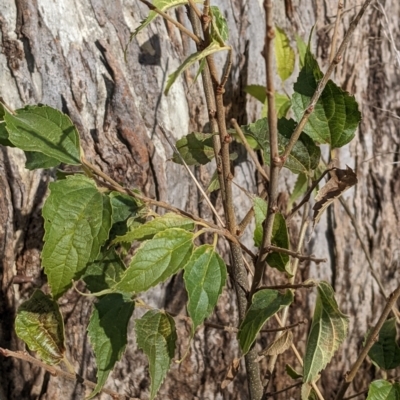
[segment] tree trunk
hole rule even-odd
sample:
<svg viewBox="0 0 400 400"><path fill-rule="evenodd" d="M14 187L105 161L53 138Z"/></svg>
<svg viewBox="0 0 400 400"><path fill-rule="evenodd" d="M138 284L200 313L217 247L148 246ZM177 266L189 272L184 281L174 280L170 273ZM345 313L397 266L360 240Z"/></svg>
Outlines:
<svg viewBox="0 0 400 400"><path fill-rule="evenodd" d="M207 112L200 82L194 82L195 71L186 72L172 87L168 96L161 95L167 77L194 48L193 44L171 24L158 18L137 36L128 47L126 63L123 55L131 33L149 11L139 2L92 0L62 0L55 2L35 0L3 0L0 12L0 95L11 108L18 108L26 104L46 103L67 113L79 129L86 157L114 179L129 187L137 187L148 195L211 219L211 214L184 169L168 160L172 153L160 129L176 140L189 132L206 130ZM384 5L388 18L387 22L378 8L370 7L355 33L336 72L335 81L357 97L363 117L356 140L337 153L337 165L355 167L359 184L344 196L355 216L362 239L388 295L399 281L400 246L398 225L400 217L399 119L392 115L400 112L399 64L395 61L395 51L386 34L392 32L397 43L400 6L396 0L387 0ZM43 231L41 212L48 182L54 178L55 171L28 171L24 169L24 156L20 150L0 146L0 346L20 351L25 347L15 336L13 323L18 305L30 296L34 288L47 285L40 263ZM316 255L329 258L326 264L301 264L301 278L325 279L333 285L341 310L350 316L349 336L321 377L321 387L326 399L332 398L344 373L356 358L367 330L377 319L385 304L372 277L359 240L347 214L337 201L310 236L308 250ZM220 385L231 362L239 354L235 335L205 326L196 332L188 357L180 364L173 364L158 397L166 399L248 399L244 365L233 383L223 390ZM237 118L241 123L252 122L260 116L260 106L242 92L247 84L265 84L264 62L261 53L264 42L264 17L260 3L235 0L222 6L230 27L230 43L234 50L233 67L225 98L228 116ZM0 399L83 399L86 390L80 385L56 378L29 364L2 358L0 365ZM337 5L330 1L313 2L293 0L292 8L285 8L283 2L275 2L276 23L292 37L297 33L306 40L315 23L317 54L322 67L326 69ZM95 360L85 331L93 302L71 290L59 302L65 319L68 354L80 376L96 381ZM136 347L131 324L128 348L106 385L119 393L143 399L148 397L149 380L145 356ZM144 298L149 304L176 313L184 313L186 297L182 279L178 276L148 292ZM211 320L224 325L235 325L238 317L230 283L220 299L218 308ZM257 177L250 161L239 152L239 157L235 162L235 182L249 191L256 192ZM288 324L311 318L315 296L298 291ZM300 366L288 350L279 360L269 391L282 389L294 383L284 374L285 363ZM365 362L348 394L366 389L377 373L369 362ZM347 6L339 32L339 43L362 2L358 0ZM188 344L189 326L180 320L178 327L180 342L176 358L182 358ZM251 205L246 195L236 188L237 216L242 217ZM294 332L299 350L303 355L308 325L300 325ZM195 169L199 181L207 185L213 171L211 167ZM188 23L185 10L169 12L183 23ZM281 394L279 398L299 398L299 388ZM293 179L286 174L280 189L285 192ZM260 344L267 345L275 336L263 334ZM285 86L289 92L297 73ZM265 283L278 280L274 273ZM264 374L266 365L264 360L261 366Z"/></svg>

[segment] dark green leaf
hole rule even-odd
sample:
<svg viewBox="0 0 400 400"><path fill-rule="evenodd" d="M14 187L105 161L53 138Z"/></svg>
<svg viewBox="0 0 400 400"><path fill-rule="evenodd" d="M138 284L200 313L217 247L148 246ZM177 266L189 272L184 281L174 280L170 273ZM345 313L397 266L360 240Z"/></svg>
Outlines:
<svg viewBox="0 0 400 400"><path fill-rule="evenodd" d="M277 27L275 29L275 40L274 40L277 70L279 77L284 81L293 73L295 61L295 55L293 50L290 45L289 39L284 31L281 28Z"/></svg>
<svg viewBox="0 0 400 400"><path fill-rule="evenodd" d="M169 369L170 364L175 352L175 346L177 337L176 333L174 320L166 313L155 310L151 310L145 314L142 318L136 321L136 327L137 343L147 356L149 361L149 370L151 379L150 400L154 399Z"/></svg>
<svg viewBox="0 0 400 400"><path fill-rule="evenodd" d="M43 208L43 212L45 232L44 240L45 242L42 253L42 262L54 297L57 298L65 292L71 285L72 279L78 278L83 272L87 264L97 258L101 247L108 237L111 224L111 207L109 197L100 193L92 180L82 175L75 175L49 185L50 193Z"/></svg>
<svg viewBox="0 0 400 400"><path fill-rule="evenodd" d="M26 161L25 168L29 170L41 169L42 168L44 169L58 166L61 162L56 159L48 156L43 153L37 152L35 152L25 151Z"/></svg>
<svg viewBox="0 0 400 400"><path fill-rule="evenodd" d="M187 307L189 315L193 322L192 332L208 317L213 310L221 293L226 280L226 265L219 255L215 252L213 246L207 245L202 245L193 252L185 268L184 277L185 285L189 299Z"/></svg>
<svg viewBox="0 0 400 400"><path fill-rule="evenodd" d="M293 294L289 289L283 294L276 290L264 289L254 293L251 305L246 313L245 317L240 326L238 335L237 336L243 353L246 354L250 349L255 340L257 335L266 321L283 307L291 304L293 300Z"/></svg>
<svg viewBox="0 0 400 400"><path fill-rule="evenodd" d="M372 361L380 368L386 370L397 368L400 364L400 348L396 340L397 335L396 326L396 321L394 318L386 321L383 325L379 333L379 337L378 341L374 343L368 354Z"/></svg>
<svg viewBox="0 0 400 400"><path fill-rule="evenodd" d="M156 234L152 239L144 243L138 250L132 259L128 268L122 277L121 281L115 286L116 290L128 293L136 293L145 291L170 277L184 267L191 255L193 246L192 242L193 238L193 234L182 229L176 228L172 228Z"/></svg>
<svg viewBox="0 0 400 400"><path fill-rule="evenodd" d="M64 329L63 320L56 301L39 290L36 290L30 299L21 304L18 310L15 325L15 329L17 334L28 346L30 350L36 351L41 359L46 363L50 365L58 364L64 357L65 348L64 339Z"/></svg>
<svg viewBox="0 0 400 400"><path fill-rule="evenodd" d="M0 122L0 145L12 147L15 147L10 141L8 138L9 137L8 133L6 129L6 126L4 122ZM0 105L1 107L1 102Z"/></svg>
<svg viewBox="0 0 400 400"><path fill-rule="evenodd" d="M263 199L259 197L255 197L253 200L253 206L255 218L255 222L256 226L255 227L253 239L256 247L260 247L261 245L263 234L263 223L266 217L267 211L268 205L267 207L267 202Z"/></svg>
<svg viewBox="0 0 400 400"><path fill-rule="evenodd" d="M210 162L214 158L213 141L211 134L197 133L193 132L188 135L183 137L176 142L176 146L178 150L185 162L189 165L204 165ZM174 154L172 159L175 163L182 164L181 158L176 154Z"/></svg>
<svg viewBox="0 0 400 400"><path fill-rule="evenodd" d="M333 81L329 80L322 94L309 118L304 130L315 142L330 144L332 148L342 147L353 139L355 132L361 119L361 114L358 109L358 105L354 97L350 95L335 84ZM318 84L318 81L322 79L323 75L316 61L308 48L305 57L305 64L299 75L298 79L294 86L295 92L292 97L292 108L298 122L300 120L308 106Z"/></svg>
<svg viewBox="0 0 400 400"><path fill-rule="evenodd" d="M370 384L369 389L367 400L400 400L400 383L396 382L397 383L391 383L385 380L376 380Z"/></svg>
<svg viewBox="0 0 400 400"><path fill-rule="evenodd" d="M282 214L276 212L274 219L273 229L272 234L272 240L271 238L272 245L282 248L289 249L289 241L287 229L285 220ZM289 261L289 256L286 254L274 252L267 255L266 262L272 267L277 269L282 272L286 272L290 274L286 267Z"/></svg>
<svg viewBox="0 0 400 400"><path fill-rule="evenodd" d="M293 367L288 364L287 363L285 369L287 374L293 379L297 379L302 378L302 374L296 371Z"/></svg>
<svg viewBox="0 0 400 400"><path fill-rule="evenodd" d="M5 117L6 127L9 134L9 140L17 147L25 151L39 152L50 158L54 159L67 164L76 165L80 165L80 149L78 132L74 125L68 116L59 111L48 106L25 106L27 107L15 111L15 115L9 113L5 109Z"/></svg>
<svg viewBox="0 0 400 400"><path fill-rule="evenodd" d="M119 361L125 349L127 342L127 333L128 323L134 309L134 302L130 301L125 301L121 294L110 294L101 298L99 302L95 303L88 327L88 335L94 351L97 367L97 383L95 388L88 398L90 399L100 392L105 383L110 372L114 367L115 363Z"/></svg>
<svg viewBox="0 0 400 400"><path fill-rule="evenodd" d="M304 382L310 383L317 377L319 372L325 367L347 335L348 317L340 311L334 296L334 291L328 283L321 281L317 287L318 291L312 324L309 334L307 344L303 370Z"/></svg>

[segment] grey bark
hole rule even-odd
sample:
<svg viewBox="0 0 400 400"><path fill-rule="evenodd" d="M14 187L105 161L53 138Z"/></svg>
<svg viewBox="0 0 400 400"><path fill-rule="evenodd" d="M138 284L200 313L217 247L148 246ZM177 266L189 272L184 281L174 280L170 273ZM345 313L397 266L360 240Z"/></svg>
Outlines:
<svg viewBox="0 0 400 400"><path fill-rule="evenodd" d="M3 0L0 15L0 95L14 109L26 104L45 103L68 113L79 129L87 158L116 180L130 187L137 187L148 194L211 219L211 215L183 168L168 161L172 154L159 128L160 123L175 140L193 130L202 130L208 119L200 83L193 83L195 71L186 72L172 88L167 98L161 94L167 77L194 47L176 28L158 18L129 45L126 64L122 55L130 34L147 14L146 8L137 2L92 0L63 0L56 2L41 0ZM399 119L390 114L400 114L399 67L394 57L395 51L384 32L391 31L398 43L399 3L393 0L387 0L384 5L390 21L387 25L378 9L371 7L356 32L336 73L335 81L357 97L363 117L356 139L337 154L338 164L354 166L360 183L345 196L356 217L376 270L389 294L399 280L400 247L398 226L400 215ZM24 170L24 155L16 149L0 147L0 346L16 350L25 349L12 330L17 306L32 293L34 287L46 287L40 263L43 229L40 213L48 182L53 179L54 172ZM302 264L301 279L314 278L328 280L335 288L340 308L350 316L349 336L323 374L320 386L327 400L332 398L342 376L356 357L366 331L377 319L385 303L368 269L365 256L349 219L339 204L335 204L316 228L307 250L330 260L324 265ZM219 387L229 365L238 352L234 335L205 327L196 332L189 356L180 364L173 364L158 398L171 399L248 399L244 364L233 383L223 390ZM225 100L229 116L243 122L253 122L259 115L261 107L242 92L247 84L265 84L264 62L261 55L264 39L264 23L261 3L235 1L222 5L230 26L230 41L234 50L234 62ZM0 399L82 399L86 390L79 385L59 380L28 364L2 358L0 365ZM312 25L316 24L316 51L322 66L326 67L337 2L324 1L312 2L293 0L293 14L286 14L283 3L275 1L276 21L293 39L296 32L307 40ZM85 329L91 310L91 301L70 290L59 303L66 322L67 349L77 372L88 379L95 380L95 364ZM145 357L136 348L132 333L127 350L106 384L120 393L145 399L148 395L149 380ZM184 313L186 294L179 276L147 293L146 300L149 304L177 313ZM238 319L232 288L228 283L212 321L233 326ZM250 161L240 153L235 165L235 181L250 191L256 191L257 178ZM298 290L288 323L294 323L306 317L310 320L315 296ZM293 383L283 371L286 363L299 367L290 351L280 357L269 391L279 390ZM367 361L348 394L366 389L370 380L380 376ZM189 327L180 321L177 332L181 340L177 355L179 359L186 350ZM251 207L248 198L238 188L236 194L238 219ZM300 326L294 332L299 350L303 353L308 326ZM358 8L348 3L339 37L343 34ZM200 181L206 186L213 169L201 168L195 171ZM288 174L282 178L282 194L293 184ZM278 398L299 398L299 389L293 389ZM186 24L186 13L181 10L170 13ZM283 282L277 274L269 273L267 283ZM265 347L274 336L262 334L260 344ZM13 284L15 275L28 278L26 283ZM285 86L288 91L297 73ZM261 367L264 374L267 366L263 360Z"/></svg>

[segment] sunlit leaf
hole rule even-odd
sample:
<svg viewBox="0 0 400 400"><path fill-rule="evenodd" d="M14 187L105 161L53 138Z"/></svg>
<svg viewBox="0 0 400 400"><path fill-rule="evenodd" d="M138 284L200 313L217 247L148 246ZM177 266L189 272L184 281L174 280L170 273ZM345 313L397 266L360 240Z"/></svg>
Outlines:
<svg viewBox="0 0 400 400"><path fill-rule="evenodd" d="M292 48L291 48L289 39L284 31L281 28L277 27L275 29L275 40L274 40L277 69L278 74L283 82L293 73L295 61L295 54Z"/></svg>
<svg viewBox="0 0 400 400"><path fill-rule="evenodd" d="M370 384L368 394L367 400L400 400L400 383L396 382L397 383L392 383L385 380L376 380Z"/></svg>
<svg viewBox="0 0 400 400"><path fill-rule="evenodd" d="M216 40L222 45L228 40L229 34L228 25L226 20L217 6L211 6L210 9L212 17L212 24L211 37Z"/></svg>

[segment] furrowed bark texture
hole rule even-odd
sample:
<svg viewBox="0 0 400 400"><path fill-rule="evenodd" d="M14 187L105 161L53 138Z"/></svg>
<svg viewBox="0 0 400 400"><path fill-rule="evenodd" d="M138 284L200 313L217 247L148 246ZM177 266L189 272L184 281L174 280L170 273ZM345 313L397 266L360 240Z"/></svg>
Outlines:
<svg viewBox="0 0 400 400"><path fill-rule="evenodd" d="M158 126L162 125L176 140L192 130L202 130L207 119L207 112L199 81L194 83L195 70L185 73L171 89L167 98L161 94L167 77L195 46L174 27L159 18L140 33L129 46L125 64L123 51L130 34L147 14L147 8L135 1L75 0L3 0L0 10L0 95L13 109L28 104L45 103L68 113L79 129L87 158L116 180L130 187L138 187L148 195L201 214L205 218L213 218L183 168L170 162L171 151ZM358 28L336 72L335 81L356 96L364 117L355 140L337 153L337 165L356 167L359 183L344 196L355 215L376 270L390 294L400 277L399 214L400 204L400 121L388 112L400 115L400 70L394 59L394 52L385 35L385 30L391 30L397 43L400 6L396 0L387 0L384 4L389 20L387 25L378 9L371 7ZM45 286L45 277L40 268L40 254L43 232L41 212L48 182L53 179L55 171L25 171L23 154L19 150L0 147L0 346L16 350L25 349L12 330L17 306L30 296L34 287ZM326 399L332 398L343 374L355 359L367 330L376 320L384 306L349 218L338 202L321 220L308 244L308 251L330 260L324 265L300 264L301 278L325 279L334 286L341 309L350 316L349 336L322 376L320 387ZM229 365L238 352L235 335L205 327L196 332L189 356L180 364L174 364L161 389L159 399L247 399L248 395L243 363L238 377L223 391L220 386ZM234 63L225 98L228 119L237 118L239 123L252 122L260 115L260 106L244 95L243 88L249 84L265 84L264 61L260 54L264 41L264 22L261 2L219 2L230 24L230 42L234 51ZM0 399L82 399L86 391L79 385L59 380L25 363L2 358L0 364ZM293 14L286 15L283 2L274 2L276 21L293 39L295 31L307 41L312 26L316 23L315 36L316 52L323 69L327 64L337 4L328 0L315 2L293 0ZM77 371L87 379L96 380L95 362L85 330L93 302L71 291L59 301L66 321L67 349ZM107 382L107 387L143 399L148 398L149 379L145 357L136 349L132 324L128 349ZM177 313L184 313L186 294L180 276L148 292L144 299L150 304ZM234 326L238 317L231 284L222 296L212 322ZM235 182L254 192L257 180L251 161L240 153L235 165ZM299 290L287 324L311 317L315 296ZM268 390L275 391L293 384L284 372L285 363L299 366L288 350L278 361L275 376ZM347 395L365 389L376 372L366 362ZM249 198L235 187L238 221L244 216L250 206ZM181 358L186 348L190 327L179 321L177 334L183 338L177 355ZM347 4L339 34L339 41L357 9ZM299 350L303 353L308 326L301 326L294 331ZM196 172L202 184L207 185L213 170L199 167ZM282 194L294 182L285 172L280 181ZM280 398L299 398L299 388L283 393ZM186 13L180 10L169 12L186 25ZM274 274L268 273L266 283L284 283ZM12 278L17 275L32 281L15 285ZM261 344L266 346L275 335L262 334ZM285 87L289 90L297 75L296 71ZM267 364L263 360L260 368L265 372Z"/></svg>

